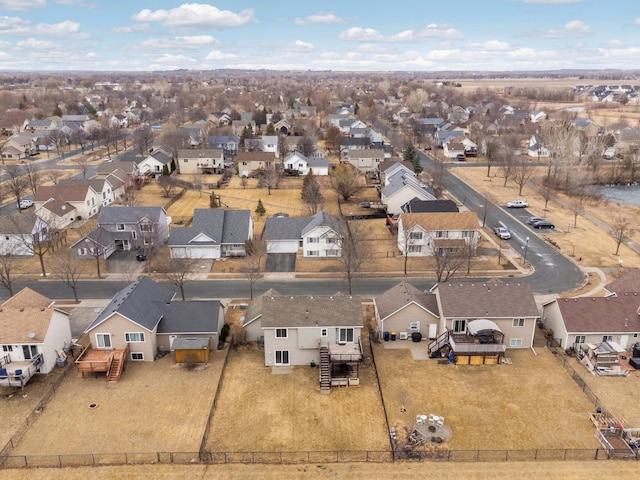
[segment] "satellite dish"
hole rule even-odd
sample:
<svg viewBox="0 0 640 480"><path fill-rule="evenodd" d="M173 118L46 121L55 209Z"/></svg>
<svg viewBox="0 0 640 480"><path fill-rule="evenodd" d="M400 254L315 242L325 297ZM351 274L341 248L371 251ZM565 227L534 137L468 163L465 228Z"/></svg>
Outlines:
<svg viewBox="0 0 640 480"><path fill-rule="evenodd" d="M66 210L66 205L62 205L61 208L62 210Z"/></svg>
<svg viewBox="0 0 640 480"><path fill-rule="evenodd" d="M34 332L29 332L28 334L28 338L33 339L37 336L36 335Z"/></svg>

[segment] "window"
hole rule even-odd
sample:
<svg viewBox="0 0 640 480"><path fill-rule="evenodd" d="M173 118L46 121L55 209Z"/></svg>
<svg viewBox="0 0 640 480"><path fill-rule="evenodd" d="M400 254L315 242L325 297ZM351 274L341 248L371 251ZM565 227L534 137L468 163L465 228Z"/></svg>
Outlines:
<svg viewBox="0 0 640 480"><path fill-rule="evenodd" d="M326 239L326 243L329 244L336 244L338 243L338 239L334 237L329 237Z"/></svg>
<svg viewBox="0 0 640 480"><path fill-rule="evenodd" d="M436 231L435 237L438 238L448 238L448 231Z"/></svg>
<svg viewBox="0 0 640 480"><path fill-rule="evenodd" d="M523 318L514 318L513 321L512 326L515 327L523 327L525 324L525 319Z"/></svg>
<svg viewBox="0 0 640 480"><path fill-rule="evenodd" d="M409 236L410 239L413 240L421 240L423 237L423 233L421 232L411 232Z"/></svg>
<svg viewBox="0 0 640 480"><path fill-rule="evenodd" d="M322 328L321 331L321 337L327 337L328 333L327 329L326 328Z"/></svg>
<svg viewBox="0 0 640 480"><path fill-rule="evenodd" d="M470 230L464 230L466 231L462 231L462 238L472 238L474 235L474 231Z"/></svg>
<svg viewBox="0 0 640 480"><path fill-rule="evenodd" d="M277 328L275 332L275 337L278 338L287 338L288 336L288 330L285 328Z"/></svg>
<svg viewBox="0 0 640 480"><path fill-rule="evenodd" d="M143 232L152 232L152 225L150 224L141 224L140 226L140 230Z"/></svg>
<svg viewBox="0 0 640 480"><path fill-rule="evenodd" d="M609 341L613 341L613 336L611 335L604 335L602 341L605 342Z"/></svg>
<svg viewBox="0 0 640 480"><path fill-rule="evenodd" d="M275 365L289 365L289 351L287 350L277 350L273 353L275 353Z"/></svg>
<svg viewBox="0 0 640 480"><path fill-rule="evenodd" d="M5 240L9 240L9 236L7 234L5 237Z"/></svg>
<svg viewBox="0 0 640 480"><path fill-rule="evenodd" d="M30 360L36 356L38 352L37 351L37 346L33 345L23 345L22 347L23 351L23 355L25 360Z"/></svg>
<svg viewBox="0 0 640 480"><path fill-rule="evenodd" d="M418 245L409 245L408 248L408 253L421 253L422 251L422 246Z"/></svg>
<svg viewBox="0 0 640 480"><path fill-rule="evenodd" d="M307 251L307 256L319 256L319 251L315 250L317 251Z"/></svg>
<svg viewBox="0 0 640 480"><path fill-rule="evenodd" d="M510 347L514 348L521 347L522 347L522 343L523 343L521 338L514 338L510 340Z"/></svg>
<svg viewBox="0 0 640 480"><path fill-rule="evenodd" d="M188 159L183 159L183 161L184 163L188 163Z"/></svg>
<svg viewBox="0 0 640 480"><path fill-rule="evenodd" d="M12 352L13 350L13 346L11 345L3 345L3 351L6 352Z"/></svg>
<svg viewBox="0 0 640 480"><path fill-rule="evenodd" d="M308 237L307 239L307 243L319 243L319 237Z"/></svg>
<svg viewBox="0 0 640 480"><path fill-rule="evenodd" d="M144 245L153 245L153 239L145 238L143 240Z"/></svg>
<svg viewBox="0 0 640 480"><path fill-rule="evenodd" d="M135 239L133 240L137 239L137 233L135 230L131 232L132 236L132 239Z"/></svg>
<svg viewBox="0 0 640 480"><path fill-rule="evenodd" d="M143 332L135 332L133 333L125 333L125 341L129 343L138 343L143 342L145 341L144 334Z"/></svg>
<svg viewBox="0 0 640 480"><path fill-rule="evenodd" d="M465 332L466 328L466 319L458 319L453 321L453 331L454 333L458 333Z"/></svg>
<svg viewBox="0 0 640 480"><path fill-rule="evenodd" d="M338 250L327 250L326 253L327 256L336 257L340 256L340 251Z"/></svg>
<svg viewBox="0 0 640 480"><path fill-rule="evenodd" d="M85 256L87 253L87 249L83 247L79 248L78 249L78 254L81 256Z"/></svg>
<svg viewBox="0 0 640 480"><path fill-rule="evenodd" d="M416 331L419 330L419 322L411 322L408 329Z"/></svg>
<svg viewBox="0 0 640 480"><path fill-rule="evenodd" d="M110 334L106 333L96 333L96 344L98 348L111 348L112 345L111 342Z"/></svg>
<svg viewBox="0 0 640 480"><path fill-rule="evenodd" d="M574 343L581 344L586 342L586 336L584 335L576 335Z"/></svg>
<svg viewBox="0 0 640 480"><path fill-rule="evenodd" d="M130 357L132 361L144 361L144 354L141 352L131 352Z"/></svg>
<svg viewBox="0 0 640 480"><path fill-rule="evenodd" d="M354 339L354 329L352 328L340 328L339 331L339 343L353 343Z"/></svg>
<svg viewBox="0 0 640 480"><path fill-rule="evenodd" d="M125 224L117 224L116 228L118 232L119 231L124 231L125 229Z"/></svg>

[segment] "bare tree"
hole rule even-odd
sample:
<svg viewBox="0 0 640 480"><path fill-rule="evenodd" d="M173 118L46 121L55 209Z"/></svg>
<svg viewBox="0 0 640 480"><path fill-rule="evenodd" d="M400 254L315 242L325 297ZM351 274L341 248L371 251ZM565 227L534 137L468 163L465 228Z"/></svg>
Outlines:
<svg viewBox="0 0 640 480"><path fill-rule="evenodd" d="M73 253L70 249L66 249L63 254L58 254L54 260L52 268L53 275L59 279L69 287L72 291L76 302L78 302L78 282L85 268L85 264L81 261L74 258Z"/></svg>
<svg viewBox="0 0 640 480"><path fill-rule="evenodd" d="M496 163L500 161L502 157L501 153L502 147L501 143L495 138L491 138L486 140L485 147L485 156L487 163L487 177L490 177L490 171L492 166Z"/></svg>
<svg viewBox="0 0 640 480"><path fill-rule="evenodd" d="M133 144L135 149L141 157L146 155L153 144L154 137L153 132L150 128L140 128L135 130L133 134Z"/></svg>
<svg viewBox="0 0 640 480"><path fill-rule="evenodd" d="M29 214L14 216L11 219L20 237L23 246L26 251L38 257L43 277L47 275L44 261L44 257L47 253L53 244L51 237L54 229L52 225L48 225L32 212L27 213Z"/></svg>
<svg viewBox="0 0 640 480"><path fill-rule="evenodd" d="M444 190L444 180L445 168L443 160L438 157L432 159L432 165L428 168L427 173L430 180L430 185L434 192L435 198L440 198Z"/></svg>
<svg viewBox="0 0 640 480"><path fill-rule="evenodd" d="M358 171L350 165L344 164L339 164L331 173L330 179L332 187L344 201L348 201L353 196L363 188Z"/></svg>
<svg viewBox="0 0 640 480"><path fill-rule="evenodd" d="M285 158L289 153L289 148L287 138L285 135L279 133L278 138L278 151L280 155L281 158Z"/></svg>
<svg viewBox="0 0 640 480"><path fill-rule="evenodd" d="M311 137L304 136L299 139L298 144L298 151L304 155L305 157L310 158L315 152L317 147L315 142Z"/></svg>
<svg viewBox="0 0 640 480"><path fill-rule="evenodd" d="M165 198L169 198L172 192L176 185L175 180L172 176L168 175L163 175L158 179L158 183L162 190Z"/></svg>
<svg viewBox="0 0 640 480"><path fill-rule="evenodd" d="M336 241L340 248L340 255L339 259L342 267L342 272L348 283L348 291L351 296L352 293L352 286L353 280L358 274L362 265L367 257L367 250L363 244L366 239L366 226L364 221L348 221L343 218L338 221L338 237Z"/></svg>
<svg viewBox="0 0 640 480"><path fill-rule="evenodd" d="M514 181L519 187L519 191L518 195L522 195L523 188L527 183L530 179L535 171L535 167L526 157L520 156L514 160L512 171L512 177Z"/></svg>
<svg viewBox="0 0 640 480"><path fill-rule="evenodd" d="M26 163L24 167L25 176L30 189L35 196L35 194L40 182L39 172L36 168L34 164L30 163Z"/></svg>
<svg viewBox="0 0 640 480"><path fill-rule="evenodd" d="M18 270L17 266L14 261L14 257L10 254L0 255L0 283L3 287L7 289L11 298L14 294L13 284L18 279L19 275L17 274Z"/></svg>
<svg viewBox="0 0 640 480"><path fill-rule="evenodd" d="M56 152L59 157L64 160L64 155L63 146L68 143L68 138L66 134L60 130L56 129L57 130L50 130L46 137L47 147L48 149L49 145L55 145Z"/></svg>
<svg viewBox="0 0 640 480"><path fill-rule="evenodd" d="M199 259L183 258L172 258L167 260L159 267L162 276L173 283L180 291L183 302L186 299L185 294L185 285L193 279L193 273Z"/></svg>
<svg viewBox="0 0 640 480"><path fill-rule="evenodd" d="M246 279L248 280L250 289L250 299L253 299L254 287L256 282L260 279L262 262L267 253L267 248L266 241L262 239L257 239L255 238L246 242L245 247L247 253L244 259L243 272Z"/></svg>
<svg viewBox="0 0 640 480"><path fill-rule="evenodd" d="M320 185L311 168L304 179L301 194L301 198L307 209L311 215L316 214L322 207L324 199Z"/></svg>
<svg viewBox="0 0 640 480"><path fill-rule="evenodd" d="M83 176L83 179L86 179L90 164L88 157L84 155L80 155L74 162L78 167L81 171Z"/></svg>
<svg viewBox="0 0 640 480"><path fill-rule="evenodd" d="M52 184L57 185L62 178L64 177L64 173L62 171L58 170L48 170L46 174L46 179L50 181Z"/></svg>
<svg viewBox="0 0 640 480"><path fill-rule="evenodd" d="M401 228L398 228L398 243L400 246L404 259L404 275L407 276L408 266L408 262L410 254L414 248L422 248L420 245L425 234L424 230L415 222L409 214L403 214L400 216Z"/></svg>
<svg viewBox="0 0 640 480"><path fill-rule="evenodd" d="M9 193L13 194L16 199L16 203L19 205L22 198L27 188L28 183L25 177L23 168L19 165L10 165L5 166L4 171L7 177L6 183L8 188Z"/></svg>
<svg viewBox="0 0 640 480"><path fill-rule="evenodd" d="M503 152L503 156L499 163L499 167L504 179L504 186L506 186L509 180L511 180L513 175L514 159L513 155L510 155Z"/></svg>
<svg viewBox="0 0 640 480"><path fill-rule="evenodd" d="M278 188L280 181L280 177L273 163L267 166L264 171L264 175L261 176L260 180L268 190L268 195L270 195L272 189Z"/></svg>
<svg viewBox="0 0 640 480"><path fill-rule="evenodd" d="M590 175L586 174L581 175L576 175L572 176L567 193L569 196L569 207L574 215L574 229L577 225L577 219L584 211L586 204L590 201L594 201L600 199L600 188L591 181Z"/></svg>
<svg viewBox="0 0 640 480"><path fill-rule="evenodd" d="M619 249L621 244L627 236L632 231L631 227L633 225L629 218L623 215L619 215L615 217L614 221L611 225L611 234L616 242L616 250L614 255L619 255Z"/></svg>
<svg viewBox="0 0 640 480"><path fill-rule="evenodd" d="M325 144L329 153L336 150L338 145L338 141L340 136L340 129L336 126L330 126L327 130L325 137Z"/></svg>
<svg viewBox="0 0 640 480"><path fill-rule="evenodd" d="M482 227L485 228L487 218L493 209L495 208L496 202L495 198L492 195L487 193L488 194L481 195L479 199L481 203L479 204L478 215L482 222Z"/></svg>
<svg viewBox="0 0 640 480"><path fill-rule="evenodd" d="M88 140L87 135L83 130L78 128L71 133L70 140L69 144L74 144L80 146L82 154L84 154L86 145Z"/></svg>
<svg viewBox="0 0 640 480"><path fill-rule="evenodd" d="M434 268L437 282L441 282L446 281L454 277L460 268L464 266L467 261L468 255L464 251L454 247L450 248L445 246L438 246L432 237L429 246L430 252L435 264Z"/></svg>
<svg viewBox="0 0 640 480"><path fill-rule="evenodd" d="M98 227L88 232L83 229L80 230L80 235L85 239L83 244L80 248L86 248L89 255L94 258L96 265L96 273L98 278L102 278L100 260L106 260L108 251L108 246L110 235L108 231L100 227ZM84 225L84 227L88 227L90 225L95 225L92 221Z"/></svg>

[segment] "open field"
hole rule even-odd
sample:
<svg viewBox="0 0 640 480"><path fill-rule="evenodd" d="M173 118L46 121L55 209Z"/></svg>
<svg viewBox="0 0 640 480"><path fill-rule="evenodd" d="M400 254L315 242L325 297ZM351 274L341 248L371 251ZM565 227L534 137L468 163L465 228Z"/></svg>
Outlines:
<svg viewBox="0 0 640 480"><path fill-rule="evenodd" d="M223 358L226 351L212 351L207 370L188 370L176 368L172 354L153 362L127 362L126 369L120 382L115 385L108 385L102 373L97 379L89 375L85 379L76 371L70 372L36 422L27 432L11 455L28 455L168 451L198 451L207 422L207 417L222 369ZM91 403L98 404L97 408L89 409Z"/></svg>
<svg viewBox="0 0 640 480"><path fill-rule="evenodd" d="M360 387L332 388L330 396L319 394L318 369L305 366L291 367L291 374L272 374L272 367L264 367L264 351L250 345L233 348L224 375L222 389L212 423L211 430L206 448L211 451L272 451L339 450L389 450L389 444L384 417L372 365L368 363L360 368Z"/></svg>
<svg viewBox="0 0 640 480"><path fill-rule="evenodd" d="M436 360L415 361L408 350L386 349L380 344L374 344L374 351L390 425L396 426L398 432L403 432L405 426L411 428L416 415L433 413L445 417L445 424L452 429L453 435L447 446L454 450L547 449L595 449L600 447L588 415L595 408L548 350L541 348L537 357L529 350L508 350L507 355L512 361L512 365L476 366L439 365ZM407 412L400 411L403 401Z"/></svg>

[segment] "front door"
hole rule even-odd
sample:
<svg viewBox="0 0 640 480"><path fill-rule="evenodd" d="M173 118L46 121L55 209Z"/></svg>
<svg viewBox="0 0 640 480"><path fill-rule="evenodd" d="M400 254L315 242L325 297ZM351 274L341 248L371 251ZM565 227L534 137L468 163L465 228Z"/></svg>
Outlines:
<svg viewBox="0 0 640 480"><path fill-rule="evenodd" d="M34 345L23 345L22 347L23 351L23 355L25 360L30 360L36 356L37 354L37 347Z"/></svg>

